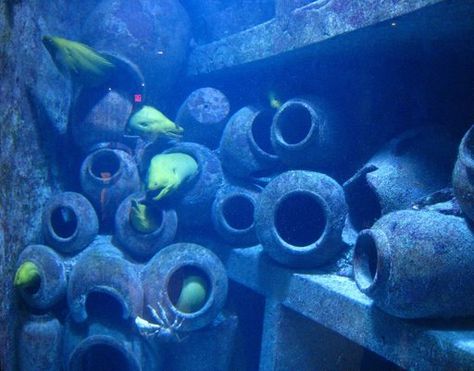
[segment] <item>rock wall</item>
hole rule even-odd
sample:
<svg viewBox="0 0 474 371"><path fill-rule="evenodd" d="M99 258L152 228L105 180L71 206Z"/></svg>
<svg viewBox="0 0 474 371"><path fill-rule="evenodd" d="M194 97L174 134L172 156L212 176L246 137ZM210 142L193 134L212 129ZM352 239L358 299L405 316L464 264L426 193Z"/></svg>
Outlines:
<svg viewBox="0 0 474 371"><path fill-rule="evenodd" d="M51 193L61 187L61 175L54 165L60 140L64 134L69 102L67 98L70 87L54 66L40 39L43 34L58 34L73 38L77 35L77 18L86 13L90 1L82 2L79 8L75 2L54 2L7 0L0 3L0 99L0 274L2 278L0 288L0 369L6 371L15 369L14 331L20 312L12 285L15 263L19 253L25 245L38 240L40 226L41 208Z"/></svg>

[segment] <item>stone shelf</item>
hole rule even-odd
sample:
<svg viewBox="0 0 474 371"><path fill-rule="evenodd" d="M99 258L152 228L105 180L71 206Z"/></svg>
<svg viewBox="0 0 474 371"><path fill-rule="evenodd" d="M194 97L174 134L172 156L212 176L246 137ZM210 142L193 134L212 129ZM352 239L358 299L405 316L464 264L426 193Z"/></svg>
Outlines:
<svg viewBox="0 0 474 371"><path fill-rule="evenodd" d="M419 369L471 369L474 364L474 321L468 319L451 321L419 320L404 320L390 316L374 307L370 299L358 291L354 282L348 278L327 274L295 273L275 263L264 254L260 245L245 249L236 249L231 252L227 260L229 278L264 296L266 300L265 322L272 321L264 326L262 349L261 369L285 369L290 364L295 365L295 360L287 360L302 350L294 344L264 345L275 341L265 341L270 337L274 340L286 334L278 334L278 328L285 328L282 323L288 315L278 307L287 308L305 317L306 323L299 321L299 332L312 321L340 335L344 338L374 352L404 368ZM313 354L296 364L299 370L313 369L319 355ZM303 340L316 343L321 340L321 335ZM293 347L297 347L298 351L289 351ZM329 336L327 342L335 342Z"/></svg>
<svg viewBox="0 0 474 371"><path fill-rule="evenodd" d="M468 29L472 30L472 16L474 12L474 4L468 0L413 0L409 1L367 0L323 0L315 1L295 9L285 5L289 1L281 0L276 2L276 13L275 18L252 28L205 45L199 45L191 52L187 69L187 73L190 78L228 70L237 67L299 54L309 52L315 57L321 50L324 54L326 41L333 40L330 49L336 52L342 48L376 47L393 46L402 44L404 48L417 39L449 38L454 34L464 33Z"/></svg>

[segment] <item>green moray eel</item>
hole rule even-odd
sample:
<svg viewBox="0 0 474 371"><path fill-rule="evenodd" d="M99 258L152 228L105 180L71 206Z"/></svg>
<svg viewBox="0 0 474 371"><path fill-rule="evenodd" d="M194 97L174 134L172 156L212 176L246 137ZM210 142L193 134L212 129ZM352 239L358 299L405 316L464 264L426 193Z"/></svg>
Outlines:
<svg viewBox="0 0 474 371"><path fill-rule="evenodd" d="M268 97L269 103L271 108L275 109L279 109L282 105L281 101L278 98L276 92L272 90L268 93Z"/></svg>
<svg viewBox="0 0 474 371"><path fill-rule="evenodd" d="M105 57L88 46L84 44L58 37L50 36L43 36L43 43L50 54L56 66L66 77L70 77L74 81L84 86L91 87L100 85L106 82L111 76L115 68L114 64Z"/></svg>
<svg viewBox="0 0 474 371"><path fill-rule="evenodd" d="M145 138L153 140L160 136L165 136L177 139L181 138L182 134L184 130L156 109L150 106L143 106L140 110L133 114L130 119L128 124L128 128L131 132L139 135Z"/></svg>
<svg viewBox="0 0 474 371"><path fill-rule="evenodd" d="M132 206L130 212L130 221L133 228L139 232L147 234L152 232L158 229L159 225L156 217L151 209L145 205L135 200L131 200Z"/></svg>
<svg viewBox="0 0 474 371"><path fill-rule="evenodd" d="M192 313L197 311L201 309L205 303L207 295L206 285L205 281L201 277L193 275L194 276L189 276L184 279L182 288L177 302L176 307L179 311L186 313Z"/></svg>
<svg viewBox="0 0 474 371"><path fill-rule="evenodd" d="M29 261L25 261L27 262L22 263L16 272L14 279L14 286L18 288L24 288L31 287L37 285L40 281L40 276L38 268L35 264Z"/></svg>
<svg viewBox="0 0 474 371"><path fill-rule="evenodd" d="M190 156L183 153L171 153L167 154L160 154L153 157L148 170L146 182L146 187L148 192L160 192L152 199L157 201L169 194L171 192L179 188L181 184L195 176L198 171L198 163Z"/></svg>

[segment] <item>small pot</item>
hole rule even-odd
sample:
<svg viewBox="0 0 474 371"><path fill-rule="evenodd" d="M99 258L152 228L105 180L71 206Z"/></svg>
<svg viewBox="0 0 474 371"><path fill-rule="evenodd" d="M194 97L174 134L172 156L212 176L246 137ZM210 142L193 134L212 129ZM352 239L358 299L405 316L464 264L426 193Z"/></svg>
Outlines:
<svg viewBox="0 0 474 371"><path fill-rule="evenodd" d="M229 120L224 130L219 148L219 154L224 170L229 174L235 177L243 179L252 180L272 174L277 171L281 164L272 146L270 133L272 121L272 112L269 110L263 110L255 108L251 106L246 106L235 113Z"/></svg>
<svg viewBox="0 0 474 371"><path fill-rule="evenodd" d="M143 293L138 268L133 264L126 260L118 249L110 243L110 237L100 236L81 254L71 272L67 293L68 304L72 318L77 322L85 322L89 316L88 307L100 311L110 311L109 307L113 307L117 311L116 316L121 316L124 320L131 319L142 313L143 303ZM99 305L103 301L110 302L111 298L113 305Z"/></svg>
<svg viewBox="0 0 474 371"><path fill-rule="evenodd" d="M24 371L39 370L58 371L62 370L61 364L63 335L63 331L61 323L55 318L49 315L30 315L26 322L22 326L19 336L18 349L19 370Z"/></svg>
<svg viewBox="0 0 474 371"><path fill-rule="evenodd" d="M86 157L81 167L80 174L80 181L82 189L86 197L91 201L98 213L102 229L109 229L113 224L116 210L119 204L130 194L138 191L140 187L140 181L136 164L132 156L123 150L115 149L103 148L95 151Z"/></svg>
<svg viewBox="0 0 474 371"><path fill-rule="evenodd" d="M440 128L431 127L413 129L395 138L388 143L378 152L350 179L343 184L349 209L350 221L356 230L368 228L383 215L393 211L409 208L415 202L440 189L445 188L449 181L455 154L455 144L447 133Z"/></svg>
<svg viewBox="0 0 474 371"><path fill-rule="evenodd" d="M256 245L258 241L255 230L255 224L254 213L257 203L258 197L258 193L247 189L231 185L224 185L217 193L212 208L212 219L215 231L226 241L239 247Z"/></svg>
<svg viewBox="0 0 474 371"><path fill-rule="evenodd" d="M72 192L63 192L52 197L45 206L42 219L42 224L44 237L47 243L61 253L70 254L79 252L91 243L98 233L98 219L95 211L92 205L85 197L78 193Z"/></svg>
<svg viewBox="0 0 474 371"><path fill-rule="evenodd" d="M30 245L24 249L20 255L16 265L17 269L25 262L32 262L37 267L40 276L39 285L19 290L21 296L30 307L42 310L51 308L55 305L65 296L66 292L67 279L65 267L62 258L52 249L44 245Z"/></svg>
<svg viewBox="0 0 474 371"><path fill-rule="evenodd" d="M92 371L105 369L110 370L143 371L157 371L162 370L163 355L161 350L156 347L150 347L145 340L127 326L109 321L100 321L94 318L83 324L78 324L68 318L65 324L63 358L64 369L68 371Z"/></svg>
<svg viewBox="0 0 474 371"><path fill-rule="evenodd" d="M333 175L340 172L341 162L345 157L348 146L344 140L346 130L342 129L345 123L323 102L319 99L314 97L294 98L284 103L278 110L274 116L271 128L271 142L276 153L284 164L299 169L306 168L327 173Z"/></svg>
<svg viewBox="0 0 474 371"><path fill-rule="evenodd" d="M180 225L193 228L200 227L205 227L211 225L211 208L216 194L224 181L221 164L218 157L210 150L206 147L198 144L182 142L163 152L164 153L184 153L192 157L198 163L198 173L191 181L176 192L176 212L177 210Z"/></svg>
<svg viewBox="0 0 474 371"><path fill-rule="evenodd" d="M115 218L115 236L121 247L134 257L141 260L148 259L161 249L171 243L174 239L177 231L178 221L176 210L162 207L159 205L153 207L153 212L160 221L159 225L155 231L148 233L143 233L135 229L130 221L130 214L133 200L140 202L145 201L146 196L144 192L132 194L122 202L117 211Z"/></svg>
<svg viewBox="0 0 474 371"><path fill-rule="evenodd" d="M143 272L143 284L145 295L145 304L156 309L159 304L169 319L183 321L177 331L184 332L200 329L210 324L222 310L226 300L228 284L225 268L220 260L209 250L199 245L188 243L178 243L166 247L155 255L146 266ZM206 296L205 301L198 310L190 313L180 311L176 306L183 282L190 276L199 276L205 282ZM146 313L150 321L157 322L152 318Z"/></svg>
<svg viewBox="0 0 474 371"><path fill-rule="evenodd" d="M293 170L286 172L274 178L265 188L260 195L255 214L257 236L265 251L274 259L280 263L292 267L304 267L308 268L320 266L337 256L345 246L342 240L342 232L347 211L343 189L336 181L326 175L314 172Z"/></svg>
<svg viewBox="0 0 474 371"><path fill-rule="evenodd" d="M472 126L464 136L459 147L458 156L455 166L452 178L454 193L461 208L467 217L472 221L474 221L474 126Z"/></svg>
<svg viewBox="0 0 474 371"><path fill-rule="evenodd" d="M228 118L230 107L227 97L220 90L209 87L194 90L186 99L179 109L176 117L175 122L184 129L184 134L183 139L186 141L199 143L205 145L211 149L215 149L218 145L226 122Z"/></svg>
<svg viewBox="0 0 474 371"><path fill-rule="evenodd" d="M356 283L360 290L374 300L374 304L386 312L398 317L411 318L468 316L474 314L474 298L471 294L474 290L474 255L472 251L474 244L474 233L463 218L427 211L404 210L387 214L375 223L371 229L361 231L358 236L354 252L354 272Z"/></svg>

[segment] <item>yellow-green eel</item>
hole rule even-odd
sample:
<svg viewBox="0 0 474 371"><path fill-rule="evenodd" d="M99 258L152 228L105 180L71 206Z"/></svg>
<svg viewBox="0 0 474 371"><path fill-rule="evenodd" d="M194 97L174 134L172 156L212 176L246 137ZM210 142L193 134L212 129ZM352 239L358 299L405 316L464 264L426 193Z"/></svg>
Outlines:
<svg viewBox="0 0 474 371"><path fill-rule="evenodd" d="M100 85L106 82L111 76L116 66L104 56L90 47L82 43L54 36L44 36L42 40L58 69L67 77L69 77L74 81L84 86L92 87Z"/></svg>
<svg viewBox="0 0 474 371"><path fill-rule="evenodd" d="M176 139L180 139L184 130L168 118L162 113L153 107L145 105L130 117L128 124L128 130L133 133L150 140L156 140L158 137L163 136L170 137Z"/></svg>
<svg viewBox="0 0 474 371"><path fill-rule="evenodd" d="M25 288L32 287L40 283L40 274L37 265L30 261L26 261L20 265L20 266L17 270L14 279L14 286L18 288Z"/></svg>
<svg viewBox="0 0 474 371"><path fill-rule="evenodd" d="M131 201L132 204L130 212L130 222L133 228L139 232L146 234L151 233L158 229L159 225L158 221L156 216L151 208L144 204L139 202L136 199Z"/></svg>
<svg viewBox="0 0 474 371"><path fill-rule="evenodd" d="M178 310L184 313L192 313L197 311L201 309L205 303L207 295L206 284L203 278L199 276L195 275L190 275L192 276L185 277L183 281L183 285L176 306Z"/></svg>
<svg viewBox="0 0 474 371"><path fill-rule="evenodd" d="M149 192L158 192L157 196L153 196L153 200L157 201L161 199L177 189L185 182L193 178L198 173L198 165L194 158L184 153L170 153L166 154L158 154L152 158L147 174L146 181L146 190Z"/></svg>

